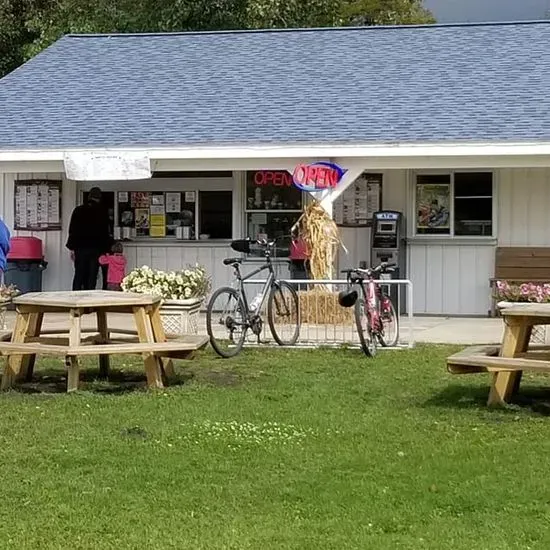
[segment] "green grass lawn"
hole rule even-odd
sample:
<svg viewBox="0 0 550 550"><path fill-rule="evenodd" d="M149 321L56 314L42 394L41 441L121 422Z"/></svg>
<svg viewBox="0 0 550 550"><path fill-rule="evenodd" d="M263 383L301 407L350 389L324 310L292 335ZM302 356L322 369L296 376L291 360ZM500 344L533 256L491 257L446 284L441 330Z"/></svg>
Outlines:
<svg viewBox="0 0 550 550"><path fill-rule="evenodd" d="M455 349L440 347L420 347L416 350L380 353L376 360L368 360L355 350L286 351L282 350L247 350L238 358L224 362L207 353L180 368L182 383L160 392L144 392L140 363L116 366L120 371L109 384L88 380L76 396L60 393L62 370L47 372L52 363L42 362L41 383L0 396L2 488L0 502L0 548L35 549L396 549L550 549L550 419L543 413L550 394L549 379L541 376L527 378L522 386L522 405L493 411L485 407L489 384L488 375L450 376L445 371L445 357Z"/></svg>

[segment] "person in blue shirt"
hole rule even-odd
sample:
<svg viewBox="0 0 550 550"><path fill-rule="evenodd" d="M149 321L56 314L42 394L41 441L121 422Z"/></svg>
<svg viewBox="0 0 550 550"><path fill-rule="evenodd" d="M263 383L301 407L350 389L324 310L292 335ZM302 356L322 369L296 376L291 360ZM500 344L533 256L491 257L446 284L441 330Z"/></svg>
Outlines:
<svg viewBox="0 0 550 550"><path fill-rule="evenodd" d="M3 275L6 269L7 261L7 256L10 250L10 231L1 218L0 219L0 283L4 282L3 281Z"/></svg>

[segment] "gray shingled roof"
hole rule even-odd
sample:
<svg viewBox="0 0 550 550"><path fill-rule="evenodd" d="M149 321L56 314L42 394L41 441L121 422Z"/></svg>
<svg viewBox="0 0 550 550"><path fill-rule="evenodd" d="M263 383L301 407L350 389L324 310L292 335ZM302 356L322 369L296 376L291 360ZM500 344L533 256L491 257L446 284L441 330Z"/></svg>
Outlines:
<svg viewBox="0 0 550 550"><path fill-rule="evenodd" d="M355 144L382 143L550 141L550 22L527 23L203 33L151 35L109 35L67 36L0 81L0 149L33 148L46 149L80 147L278 144Z"/></svg>

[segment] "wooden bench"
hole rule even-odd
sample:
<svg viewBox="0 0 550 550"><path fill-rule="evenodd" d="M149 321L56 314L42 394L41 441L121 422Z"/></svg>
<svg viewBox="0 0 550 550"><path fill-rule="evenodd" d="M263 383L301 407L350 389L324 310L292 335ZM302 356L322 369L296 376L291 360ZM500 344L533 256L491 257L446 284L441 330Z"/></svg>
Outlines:
<svg viewBox="0 0 550 550"><path fill-rule="evenodd" d="M23 343L0 342L0 355L38 355L70 357L75 356L112 355L122 354L129 355L138 355L149 354L161 357L167 357L179 359L187 359L194 352L205 347L208 342L208 336L200 336L191 335L178 338L173 338L165 342L147 343L134 342L126 340L110 339L108 344L98 344L89 339L90 344L86 344L82 341L84 345L72 346L68 345L68 339L47 339L51 342L56 340L56 343L44 343L44 338L29 339Z"/></svg>
<svg viewBox="0 0 550 550"><path fill-rule="evenodd" d="M467 374L485 372L492 373L493 378L488 400L489 406L505 403L518 391L523 371L529 371L539 373L550 372L550 346L531 346L529 351L518 353L513 357L501 357L501 346L476 346L467 348L447 358L447 369L452 374Z"/></svg>
<svg viewBox="0 0 550 550"><path fill-rule="evenodd" d="M495 255L495 272L494 277L490 279L491 297L491 309L490 313L491 317L497 317L497 310L496 306L497 300L495 297L497 281L505 281L509 283L515 283L519 284L531 282L538 283L550 283L550 248L542 247L497 247Z"/></svg>

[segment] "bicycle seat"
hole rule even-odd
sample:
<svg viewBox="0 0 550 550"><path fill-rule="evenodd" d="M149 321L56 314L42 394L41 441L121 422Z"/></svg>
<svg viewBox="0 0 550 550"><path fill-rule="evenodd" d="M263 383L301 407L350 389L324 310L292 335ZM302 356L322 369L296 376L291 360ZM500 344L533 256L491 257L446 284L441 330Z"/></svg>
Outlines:
<svg viewBox="0 0 550 550"><path fill-rule="evenodd" d="M242 264L243 260L243 258L238 257L236 258L227 258L223 260L223 264L227 266L230 265L237 265Z"/></svg>

